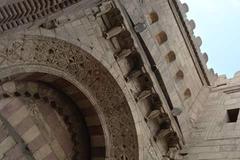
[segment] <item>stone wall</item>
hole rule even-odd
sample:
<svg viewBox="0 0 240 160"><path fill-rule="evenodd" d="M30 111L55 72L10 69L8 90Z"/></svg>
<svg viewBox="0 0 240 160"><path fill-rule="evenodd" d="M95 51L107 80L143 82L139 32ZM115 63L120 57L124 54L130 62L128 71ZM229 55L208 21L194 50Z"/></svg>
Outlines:
<svg viewBox="0 0 240 160"><path fill-rule="evenodd" d="M94 147L102 149L96 153L99 159L103 159L106 150L106 159L136 159L147 160L175 158L184 158L178 152L189 152L188 159L208 159L220 157L229 151L224 158L235 158L226 156L231 154L230 150L219 144L231 142L227 140L221 141L217 131L222 130L221 136L230 136L221 138L233 138L223 128L230 128L236 126L222 121L227 108L238 102L238 97L236 85L238 84L239 73L231 80L227 80L225 76L217 76L212 69L208 70L206 64L208 55L201 53L200 47L202 42L200 38L194 36L195 22L187 19L186 14L188 7L177 0L147 0L143 1L135 0L115 0L97 4L86 9L81 5L76 5L70 10L63 10L46 19L42 19L18 30L14 30L14 34L7 32L0 37L0 77L7 79L13 74L36 71L52 74L61 78L71 80L71 83L85 85L84 94L90 95L90 102L96 105L87 111L83 109L84 113L94 113L98 127L103 128L100 135L92 141ZM53 83L52 78L37 75L41 80ZM207 152L212 141L216 142L212 153ZM64 93L69 91L68 85L64 84ZM234 89L224 94L225 87ZM173 116L173 110L182 112ZM87 123L92 123L89 117L85 117ZM74 96L71 92L69 97ZM16 144L12 143L11 148ZM125 135L126 131L130 134Z"/></svg>
<svg viewBox="0 0 240 160"><path fill-rule="evenodd" d="M153 138L162 135L158 135L159 125L157 120L146 122L146 118L153 108L151 105L162 112L168 113L172 123L169 133L177 133L180 138L180 143L182 143L182 135L174 118L171 114L171 111L160 87L151 69L144 54L140 53L140 56L144 63L143 69L146 74L141 73L140 78L136 77L127 82L125 81L130 77L131 65L131 59L124 59L120 61L116 59L116 48L116 42L111 39L106 38L105 35L111 28L103 22L103 18L95 16L99 12L99 8L97 7L91 9L81 10L75 9L74 12L69 13L69 11L56 18L57 27L48 27L53 23L48 21L40 27L36 26L31 27L23 31L16 32L14 35L10 34L4 35L1 38L1 43L3 50L11 46L14 50L19 48L13 44L18 44L18 41L27 45L29 45L28 40L38 36L43 37L49 37L60 40L63 40L68 43L77 46L87 52L102 64L114 78L121 88L131 109L138 135L139 151L139 159L160 159L167 154L169 145L165 139L157 140ZM134 44L136 44L136 40L133 35L131 27L126 22L126 17L123 15L124 22L123 24L133 38ZM6 67L15 63L8 62L3 55L1 58L1 66ZM31 45L28 47L23 47L25 51L21 51L18 53L31 53L31 49L35 47ZM147 88L149 84L151 88L151 93L145 92L146 86ZM171 145L175 145L175 141L171 141ZM141 49L136 45L137 51ZM159 100L160 104L150 104L158 102ZM143 80L150 83L142 83ZM16 62L18 63L17 57L15 57ZM138 57L132 57L133 60ZM151 101L153 97L155 101Z"/></svg>
<svg viewBox="0 0 240 160"><path fill-rule="evenodd" d="M226 76L219 76L219 77L214 86L211 87L209 96L204 106L205 109L202 113L199 119L195 125L194 130L191 136L192 142L187 146L189 154L186 159L192 160L199 159L199 160L206 159L215 159L213 160L222 159L229 160L236 159L240 159L239 148L240 135L239 134L239 117L238 112L240 100L239 87L240 82L238 73L236 73L235 77L231 79L226 79Z"/></svg>

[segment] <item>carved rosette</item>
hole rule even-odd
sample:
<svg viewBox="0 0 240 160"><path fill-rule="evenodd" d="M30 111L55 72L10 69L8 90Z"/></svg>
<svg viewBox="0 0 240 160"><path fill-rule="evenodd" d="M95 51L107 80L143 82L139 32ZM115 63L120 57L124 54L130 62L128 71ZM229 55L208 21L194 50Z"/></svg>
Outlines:
<svg viewBox="0 0 240 160"><path fill-rule="evenodd" d="M25 39L17 40L12 43L0 51L0 68L19 65L26 65L31 64L42 66L46 66L63 71L76 80L88 90L95 99L100 107L100 110L104 116L106 124L101 125L105 125L109 133L110 149L110 158L124 160L126 159L131 160L138 160L138 144L136 130L133 118L129 107L123 93L118 85L108 71L104 68L102 64L100 63L89 54L80 48L68 43L56 39L40 37L26 37Z"/></svg>

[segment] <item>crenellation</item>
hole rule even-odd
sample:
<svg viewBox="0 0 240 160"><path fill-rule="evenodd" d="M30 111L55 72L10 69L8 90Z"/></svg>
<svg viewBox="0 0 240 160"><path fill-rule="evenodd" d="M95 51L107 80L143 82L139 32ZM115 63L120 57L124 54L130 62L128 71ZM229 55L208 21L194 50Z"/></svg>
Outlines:
<svg viewBox="0 0 240 160"><path fill-rule="evenodd" d="M181 12L184 16L184 18L187 13L188 11L189 13L189 5L188 7L187 3L183 3L179 0L177 0L177 2L181 11Z"/></svg>
<svg viewBox="0 0 240 160"><path fill-rule="evenodd" d="M199 37L194 37L194 42L197 47L200 48L202 44L202 41L200 37L198 36Z"/></svg>
<svg viewBox="0 0 240 160"><path fill-rule="evenodd" d="M206 65L208 61L208 54L207 53L203 53L202 56L203 60L205 63Z"/></svg>
<svg viewBox="0 0 240 160"><path fill-rule="evenodd" d="M190 34L193 35L194 34L194 30L196 27L195 21L193 20L186 20L186 25Z"/></svg>
<svg viewBox="0 0 240 160"><path fill-rule="evenodd" d="M212 74L209 75L208 69L204 58L202 58L201 48L200 47L202 43L202 41L199 36L197 39L195 35L194 34L194 30L196 26L194 20L188 20L187 16L185 11L187 11L187 7L179 1L178 0L178 5L181 11L181 13L183 17L184 22L186 25L189 33L190 39L192 39L194 41L194 45L193 48L194 48L197 55L197 58L199 58L199 62L203 72L206 74L205 79L206 77L210 78L206 81L210 81L207 83L213 84L216 78L216 75L212 76ZM184 8L186 9L183 9Z"/></svg>

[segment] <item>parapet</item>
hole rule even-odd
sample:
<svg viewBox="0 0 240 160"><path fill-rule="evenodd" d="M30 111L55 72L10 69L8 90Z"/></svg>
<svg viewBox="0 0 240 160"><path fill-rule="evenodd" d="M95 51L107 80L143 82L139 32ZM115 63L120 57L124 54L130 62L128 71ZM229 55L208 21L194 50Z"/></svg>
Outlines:
<svg viewBox="0 0 240 160"><path fill-rule="evenodd" d="M208 69L207 64L208 60L208 56L207 53L202 53L201 49L202 41L201 37L195 35L194 32L195 27L196 29L196 24L194 20L189 20L187 16L187 12L189 11L189 8L187 4L186 3L182 3L180 0L176 0L177 3L180 11L182 15L184 22L187 28L188 33L190 37L190 41L194 42L193 43L193 48L195 49L196 55L200 61L201 62L199 62L203 69L207 77L209 82L210 82L210 85L213 85L215 81L218 77L216 76L218 76L214 71L213 69Z"/></svg>
<svg viewBox="0 0 240 160"><path fill-rule="evenodd" d="M216 73L215 72L213 68L211 68L207 70L207 74L210 81L213 83L218 79L218 74Z"/></svg>

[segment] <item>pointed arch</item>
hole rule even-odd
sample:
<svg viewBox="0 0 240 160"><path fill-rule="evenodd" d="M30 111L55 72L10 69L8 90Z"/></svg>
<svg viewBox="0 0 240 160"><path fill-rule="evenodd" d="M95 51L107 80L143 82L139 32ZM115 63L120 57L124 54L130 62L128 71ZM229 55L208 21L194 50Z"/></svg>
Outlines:
<svg viewBox="0 0 240 160"><path fill-rule="evenodd" d="M139 155L138 146L138 140L134 120L128 103L121 89L115 80L108 71L104 68L102 64L85 51L78 47L60 40L51 38L27 36L23 39L17 40L13 42L6 48L0 51L1 54L7 56L0 65L0 79L4 82L4 78L16 80L14 79L37 81L41 81L49 84L60 90L71 98L78 106L81 112L84 115L96 116L95 120L99 122L100 126L95 128L87 128L94 134L98 134L102 133L104 138L104 145L102 149L98 150L91 150L96 158L133 159L137 160ZM87 121L87 117L85 117L85 121Z"/></svg>

